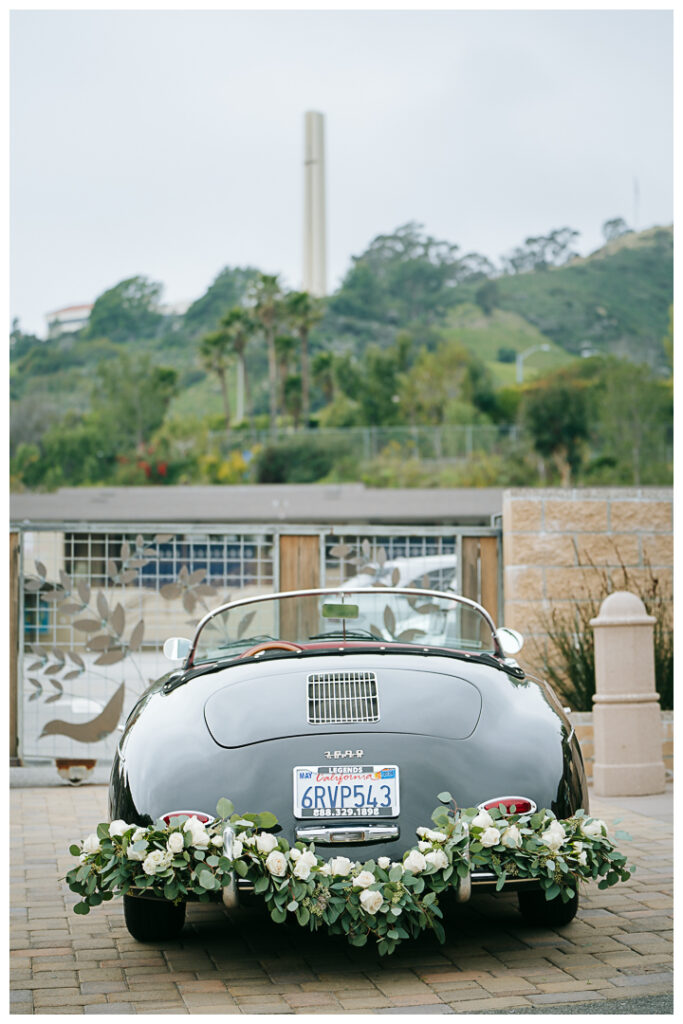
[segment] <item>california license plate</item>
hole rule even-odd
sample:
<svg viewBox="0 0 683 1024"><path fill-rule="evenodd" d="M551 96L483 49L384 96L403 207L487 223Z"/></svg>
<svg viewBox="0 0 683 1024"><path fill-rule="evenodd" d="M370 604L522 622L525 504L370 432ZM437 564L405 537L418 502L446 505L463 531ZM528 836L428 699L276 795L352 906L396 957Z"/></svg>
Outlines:
<svg viewBox="0 0 683 1024"><path fill-rule="evenodd" d="M330 818L396 817L399 812L399 771L396 765L327 765L323 766L299 766L294 768L294 816L301 819Z"/></svg>

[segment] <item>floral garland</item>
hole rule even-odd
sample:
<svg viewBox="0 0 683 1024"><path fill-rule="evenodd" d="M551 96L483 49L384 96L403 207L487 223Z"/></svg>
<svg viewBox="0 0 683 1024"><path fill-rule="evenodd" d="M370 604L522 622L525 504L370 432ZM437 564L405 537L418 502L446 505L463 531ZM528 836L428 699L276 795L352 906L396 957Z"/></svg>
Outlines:
<svg viewBox="0 0 683 1024"><path fill-rule="evenodd" d="M69 848L80 863L65 876L69 887L83 898L73 907L77 914L87 914L92 906L120 895L146 893L178 903L188 898L211 901L238 876L253 884L254 892L262 896L274 922L283 923L289 916L314 931L324 925L330 934L344 934L353 946L363 946L373 935L380 954L390 954L400 942L431 928L442 943L446 939L437 898L448 889L455 890L474 866L496 873L498 891L508 879L538 878L547 900L559 898L565 903L575 895L579 880L597 880L601 889L631 877L624 856L608 836L606 824L580 810L562 822L549 810L523 814L511 813L504 807L458 811L449 793L441 793L442 804L431 814L435 828L418 827L419 842L395 862L386 856L360 863L339 855L326 861L317 855L312 844L297 843L291 847L285 838L268 831L278 824L273 814L236 814L230 800L220 799L216 818L205 824L195 817L179 816L144 829L120 820L98 824L96 832ZM228 824L235 833L230 857L225 854L223 833ZM626 833L616 832L616 839L630 839Z"/></svg>

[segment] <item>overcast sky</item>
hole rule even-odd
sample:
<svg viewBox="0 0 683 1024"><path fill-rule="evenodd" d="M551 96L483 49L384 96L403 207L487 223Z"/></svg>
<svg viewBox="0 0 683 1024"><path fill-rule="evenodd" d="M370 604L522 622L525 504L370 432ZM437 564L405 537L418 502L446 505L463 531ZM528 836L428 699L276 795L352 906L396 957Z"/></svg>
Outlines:
<svg viewBox="0 0 683 1024"><path fill-rule="evenodd" d="M301 286L303 114L311 108L326 114L329 289L335 288L351 262L374 236L415 219L432 234L495 259L529 235L568 225L583 232L578 246L585 253L600 245L602 221L617 214L634 224L634 177L639 185L638 228L672 222L672 15L668 12L399 12L13 12L11 35L11 311L25 330L43 334L45 311L87 301L125 277L141 273L163 283L165 301L191 300L201 294L224 265L250 265L281 274L289 286Z"/></svg>

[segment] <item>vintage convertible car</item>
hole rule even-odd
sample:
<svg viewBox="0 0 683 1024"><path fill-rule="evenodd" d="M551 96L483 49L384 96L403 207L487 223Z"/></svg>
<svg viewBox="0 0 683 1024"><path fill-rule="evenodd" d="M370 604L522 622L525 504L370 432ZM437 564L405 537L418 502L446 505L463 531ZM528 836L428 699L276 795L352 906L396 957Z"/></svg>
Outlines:
<svg viewBox="0 0 683 1024"><path fill-rule="evenodd" d="M109 817L147 825L159 818L187 812L209 820L220 797L227 795L241 812L273 811L288 841L314 842L318 854L364 860L384 855L397 859L416 842L415 828L428 824L439 793L447 789L461 808L513 804L518 812L546 807L562 818L589 804L579 741L556 696L547 683L526 674L513 658L523 641L513 630L497 629L485 608L453 593L403 588L378 587L281 593L244 599L221 606L200 621L193 641L175 638L166 642L165 654L184 664L154 683L129 714L111 772ZM168 936L182 928L186 906L127 895L123 901L128 928L138 939ZM546 900L537 882L506 882L506 888L517 888L521 913L532 923L563 924L575 916L578 901ZM467 900L474 890L492 890L496 875L476 870L459 886L458 899ZM239 899L239 878L222 892L228 906Z"/></svg>

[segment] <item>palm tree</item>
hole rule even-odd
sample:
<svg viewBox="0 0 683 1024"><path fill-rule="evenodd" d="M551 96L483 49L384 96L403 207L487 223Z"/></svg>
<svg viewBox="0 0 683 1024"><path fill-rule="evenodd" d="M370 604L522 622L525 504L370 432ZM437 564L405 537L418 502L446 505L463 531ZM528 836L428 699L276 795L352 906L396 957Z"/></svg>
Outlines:
<svg viewBox="0 0 683 1024"><path fill-rule="evenodd" d="M230 338L223 329L206 335L200 341L200 358L203 366L211 373L215 374L219 380L222 396L224 410L226 433L229 433L231 416L229 396L227 382L227 374L232 356Z"/></svg>
<svg viewBox="0 0 683 1024"><path fill-rule="evenodd" d="M246 362L246 348L257 327L255 320L245 308L236 305L221 320L222 331L226 334L231 348L238 360L236 422L241 422L245 417L250 418L250 390Z"/></svg>
<svg viewBox="0 0 683 1024"><path fill-rule="evenodd" d="M304 426L308 426L310 412L309 389L310 380L308 358L308 343L309 333L322 318L324 314L323 302L319 299L313 297L306 291L290 293L287 297L286 306L288 319L296 331L300 340L301 358L301 413Z"/></svg>
<svg viewBox="0 0 683 1024"><path fill-rule="evenodd" d="M289 375L290 363L296 349L296 339L290 335L276 335L275 342L278 383L277 389L278 403L278 414L283 412L285 405L285 384Z"/></svg>
<svg viewBox="0 0 683 1024"><path fill-rule="evenodd" d="M249 294L252 312L263 332L266 340L268 355L269 400L270 428L274 433L277 423L277 365L275 343L279 322L283 319L283 294L277 275L260 274L250 289Z"/></svg>

